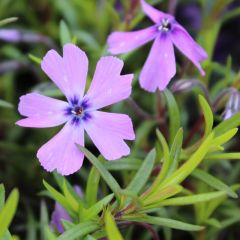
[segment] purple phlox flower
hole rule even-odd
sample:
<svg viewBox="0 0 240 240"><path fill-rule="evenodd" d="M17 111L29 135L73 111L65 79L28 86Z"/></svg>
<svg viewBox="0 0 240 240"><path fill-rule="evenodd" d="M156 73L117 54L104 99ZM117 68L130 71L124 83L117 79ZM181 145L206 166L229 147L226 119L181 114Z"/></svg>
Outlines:
<svg viewBox="0 0 240 240"><path fill-rule="evenodd" d="M52 228L57 230L59 233L63 233L64 232L64 228L62 222L62 220L66 220L72 222L72 219L68 213L59 203L55 202L55 205L54 210L51 216L51 222L50 224ZM81 198L83 195L81 188L79 186L75 185L74 188L75 191Z"/></svg>
<svg viewBox="0 0 240 240"><path fill-rule="evenodd" d="M42 35L43 34L35 33L30 31L11 29L0 29L0 40L13 43L41 43L46 45L50 47L54 47L54 44L51 39L46 36Z"/></svg>
<svg viewBox="0 0 240 240"><path fill-rule="evenodd" d="M62 220L72 221L71 217L70 216L66 210L58 203L56 201L55 205L54 210L51 217L51 222L50 224L52 228L57 230L57 232L62 233L64 232L64 228L62 222Z"/></svg>
<svg viewBox="0 0 240 240"><path fill-rule="evenodd" d="M230 118L235 114L239 112L240 112L240 96L239 92L235 89L233 89L230 94L230 96L226 105L225 111L224 111L223 115L223 119L225 120Z"/></svg>
<svg viewBox="0 0 240 240"><path fill-rule="evenodd" d="M21 37L21 35L20 31L13 29L0 29L0 40L7 41L7 42L11 42L16 43L14 42L19 42L19 41Z"/></svg>
<svg viewBox="0 0 240 240"><path fill-rule="evenodd" d="M115 160L130 153L130 149L124 140L133 140L135 136L131 119L125 114L103 112L98 109L111 105L129 97L131 93L131 83L133 78L133 74L121 75L121 71L123 67L123 61L115 57L109 56L103 57L98 61L92 83L84 97L84 91L88 68L88 60L86 54L73 44L66 44L63 49L63 58L54 50L50 50L45 56L41 64L42 69L66 96L67 101L58 100L36 93L32 93L25 95L20 98L19 111L26 118L17 122L18 126L40 128L53 127L65 123L63 129L55 136L38 150L37 156L42 166L48 171L52 171L56 169L61 175L68 175L73 173L80 169L82 165L84 156L78 149L74 143L84 145L84 129L86 131L102 155L108 160Z"/></svg>
<svg viewBox="0 0 240 240"><path fill-rule="evenodd" d="M161 90L165 89L169 82L176 72L176 67L174 51L174 45L188 58L189 58L198 69L203 76L205 74L200 64L200 62L207 58L207 54L193 39L183 27L179 24L177 22L173 16L162 12L154 8L143 0L141 0L142 8L146 15L148 15L154 23L154 25L145 29L131 32L115 32L110 35L108 39L109 51L114 54L125 53L130 51L154 39L154 42L149 55L140 74L140 83L141 87L148 91L153 92L158 88Z"/></svg>

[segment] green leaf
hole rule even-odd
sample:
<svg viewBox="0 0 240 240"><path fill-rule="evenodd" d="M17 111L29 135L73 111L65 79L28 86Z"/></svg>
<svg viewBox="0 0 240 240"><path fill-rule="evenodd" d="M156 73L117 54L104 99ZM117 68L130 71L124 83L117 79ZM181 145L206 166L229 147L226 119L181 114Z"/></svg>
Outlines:
<svg viewBox="0 0 240 240"><path fill-rule="evenodd" d="M154 164L156 156L156 152L154 148L153 150L151 150L145 159L142 165L136 174L131 182L126 189L127 190L132 192L133 193L138 194L142 189L145 185L152 171Z"/></svg>
<svg viewBox="0 0 240 240"><path fill-rule="evenodd" d="M40 210L40 232L41 240L43 240L48 239L46 235L45 227L47 226L49 222L48 217L48 213L46 203L43 201L41 201Z"/></svg>
<svg viewBox="0 0 240 240"><path fill-rule="evenodd" d="M47 240L56 240L57 238L54 233L50 230L49 226L45 226L44 228L45 234Z"/></svg>
<svg viewBox="0 0 240 240"><path fill-rule="evenodd" d="M84 240L97 240L97 239L90 235L87 235Z"/></svg>
<svg viewBox="0 0 240 240"><path fill-rule="evenodd" d="M180 121L180 115L179 111L178 106L174 97L172 93L167 89L166 88L164 92L163 92L166 99L167 105L168 106L169 120L170 124L169 128L170 136L170 140L169 138L170 145L172 144L175 136L176 136L177 132L180 127L181 122Z"/></svg>
<svg viewBox="0 0 240 240"><path fill-rule="evenodd" d="M3 184L0 184L0 210L3 208L5 200L5 189Z"/></svg>
<svg viewBox="0 0 240 240"><path fill-rule="evenodd" d="M76 199L71 192L72 191L68 188L66 180L64 180L63 185L63 192L66 199L69 205L71 205L71 207L76 213L78 210L80 205L79 204L80 202L76 200Z"/></svg>
<svg viewBox="0 0 240 240"><path fill-rule="evenodd" d="M121 189L119 185L115 179L113 177L105 168L103 164L89 151L85 148L77 144L77 146L82 153L84 153L84 154L89 160L96 168L109 187L113 192L118 200L120 201L120 195Z"/></svg>
<svg viewBox="0 0 240 240"><path fill-rule="evenodd" d="M10 103L6 101L0 99L0 107L7 108L13 108L13 105Z"/></svg>
<svg viewBox="0 0 240 240"><path fill-rule="evenodd" d="M165 227L187 231L199 231L203 229L203 227L202 226L194 225L186 223L179 221L166 218L163 218L151 216L145 215L147 216L123 216L122 218L123 220L139 222L143 222L155 225L157 225Z"/></svg>
<svg viewBox="0 0 240 240"><path fill-rule="evenodd" d="M235 114L230 118L226 120L225 120L219 124L219 125L214 128L214 132L216 137L217 137L225 133L234 128L238 127L240 124L240 113L237 113Z"/></svg>
<svg viewBox="0 0 240 240"><path fill-rule="evenodd" d="M137 129L136 132L136 138L134 142L133 150L131 151L137 152L139 148L147 137L150 132L156 123L154 122L156 121L146 120L148 121L143 121Z"/></svg>
<svg viewBox="0 0 240 240"><path fill-rule="evenodd" d="M179 185L173 185L169 186L166 186L168 187L159 190L148 197L143 201L145 206L147 205L151 205L152 206L144 207L144 209L146 209L158 207L159 203L161 206L161 203L163 200L173 196L177 194L182 191L183 187Z"/></svg>
<svg viewBox="0 0 240 240"><path fill-rule="evenodd" d="M15 238L13 238L10 233L8 229L5 234L1 240L19 240L14 237Z"/></svg>
<svg viewBox="0 0 240 240"><path fill-rule="evenodd" d="M221 229L221 227L222 227L220 222L216 219L214 218L213 218L206 220L206 222L207 224L216 228Z"/></svg>
<svg viewBox="0 0 240 240"><path fill-rule="evenodd" d="M212 132L202 143L200 146L190 158L190 159L183 164L175 173L168 178L167 178L161 183L161 187L166 186L177 184L181 183L187 176L191 174L194 169L199 165L204 158L207 153L212 146L213 144L214 139L214 135Z"/></svg>
<svg viewBox="0 0 240 240"><path fill-rule="evenodd" d="M221 222L221 229L227 228L228 227L240 221L240 216L236 216L225 220Z"/></svg>
<svg viewBox="0 0 240 240"><path fill-rule="evenodd" d="M87 183L86 192L86 202L89 207L96 203L97 199L98 188L99 186L100 175L96 168L93 166L91 169L88 179Z"/></svg>
<svg viewBox="0 0 240 240"><path fill-rule="evenodd" d="M63 46L67 43L71 43L71 35L68 27L66 23L64 22L66 21L61 20L60 23L60 37L61 45Z"/></svg>
<svg viewBox="0 0 240 240"><path fill-rule="evenodd" d="M17 189L14 189L9 196L6 202L4 207L1 209L0 214L0 239L3 237L7 230L12 220L16 210L19 198L19 194Z"/></svg>
<svg viewBox="0 0 240 240"><path fill-rule="evenodd" d="M81 30L77 30L74 34L76 36L80 43L84 43L85 44L90 48L92 49L90 50L99 51L101 49L99 44L95 37L90 33L86 31Z"/></svg>
<svg viewBox="0 0 240 240"><path fill-rule="evenodd" d="M234 198L237 198L238 196L231 188L221 181L215 177L211 175L206 172L199 169L197 169L191 174L195 177L204 182L210 186L216 189L221 191L225 191L228 195Z"/></svg>
<svg viewBox="0 0 240 240"><path fill-rule="evenodd" d="M59 174L55 171L53 173L54 178L62 192L63 192L65 197L76 213L78 210L82 211L84 204L81 198L76 192L75 190L67 180L65 177Z"/></svg>
<svg viewBox="0 0 240 240"><path fill-rule="evenodd" d="M64 230L68 230L75 226L75 224L70 221L62 219L61 220L62 224L64 228Z"/></svg>
<svg viewBox="0 0 240 240"><path fill-rule="evenodd" d="M121 234L118 229L115 221L109 209L107 209L104 216L105 225L106 235L107 233L107 238L110 240L123 240L123 236L122 238Z"/></svg>
<svg viewBox="0 0 240 240"><path fill-rule="evenodd" d="M240 153L236 152L237 153L233 152L235 153L216 153L208 154L206 157L206 159L211 160L240 160Z"/></svg>
<svg viewBox="0 0 240 240"><path fill-rule="evenodd" d="M232 18L237 17L240 15L240 7L237 7L235 8L231 11L226 12L223 17L221 21L222 23L222 24L226 22L227 21L231 20Z"/></svg>
<svg viewBox="0 0 240 240"><path fill-rule="evenodd" d="M217 145L222 145L227 142L235 136L238 130L238 128L235 128L231 129L219 136L215 138L214 144L215 143Z"/></svg>
<svg viewBox="0 0 240 240"><path fill-rule="evenodd" d="M199 95L199 102L201 106L202 111L204 116L205 122L205 124L204 137L208 136L212 129L213 125L213 116L212 111L208 103L203 96Z"/></svg>
<svg viewBox="0 0 240 240"><path fill-rule="evenodd" d="M76 225L70 229L66 231L60 236L56 239L59 240L76 240L74 239L82 237L90 233L95 231L99 228L98 224L88 221L90 222L86 222L82 223Z"/></svg>
<svg viewBox="0 0 240 240"><path fill-rule="evenodd" d="M98 215L102 210L105 206L107 206L112 199L113 199L114 195L115 194L111 194L105 197L101 200L96 203L91 207L85 211L85 218L84 218L85 220L89 220L94 217Z"/></svg>
<svg viewBox="0 0 240 240"><path fill-rule="evenodd" d="M183 130L184 129L180 128L177 133L175 137L172 145L170 151L170 157L171 163L168 171L167 176L168 177L177 169L179 160L182 147L183 137Z"/></svg>
<svg viewBox="0 0 240 240"><path fill-rule="evenodd" d="M157 136L162 148L163 156L163 162L161 170L155 181L154 185L158 185L167 175L169 168L171 164L170 153L167 142L166 141L164 137L158 129L157 128L156 134L157 132Z"/></svg>
<svg viewBox="0 0 240 240"><path fill-rule="evenodd" d="M195 194L191 196L175 197L176 198L167 199L161 202L158 206L178 206L195 204L200 202L204 202L219 198L226 195L226 192L224 191L220 191L216 192L211 192L207 193Z"/></svg>
<svg viewBox="0 0 240 240"><path fill-rule="evenodd" d="M128 157L130 158L124 158L120 159L117 161L107 161L104 163L104 167L109 170L113 171L128 170L138 170L140 167L142 163L142 160L134 158Z"/></svg>
<svg viewBox="0 0 240 240"><path fill-rule="evenodd" d="M11 18L7 18L0 21L0 27L9 23L10 23L14 22L18 20L18 17L9 17Z"/></svg>
<svg viewBox="0 0 240 240"><path fill-rule="evenodd" d="M28 54L29 59L30 59L34 62L40 65L42 61L42 59L32 54Z"/></svg>
<svg viewBox="0 0 240 240"><path fill-rule="evenodd" d="M66 209L71 210L73 210L71 206L68 202L65 196L60 193L56 190L44 180L43 179L43 183L45 187L48 191L54 200L56 201Z"/></svg>

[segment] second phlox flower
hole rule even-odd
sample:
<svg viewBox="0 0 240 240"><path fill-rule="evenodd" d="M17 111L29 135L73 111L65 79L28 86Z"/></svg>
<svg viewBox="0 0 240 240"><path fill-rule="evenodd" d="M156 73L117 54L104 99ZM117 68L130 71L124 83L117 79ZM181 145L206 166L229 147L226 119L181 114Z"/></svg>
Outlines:
<svg viewBox="0 0 240 240"><path fill-rule="evenodd" d="M114 54L126 53L145 44L153 39L154 42L149 55L140 74L140 84L143 89L152 92L156 91L157 89L164 90L176 73L176 65L174 51L174 45L196 66L202 75L204 75L204 71L199 63L207 58L207 54L193 39L188 33L175 19L172 15L160 11L154 8L143 0L140 1L144 12L154 23L154 25L145 29L131 32L113 32L108 39L109 51Z"/></svg>

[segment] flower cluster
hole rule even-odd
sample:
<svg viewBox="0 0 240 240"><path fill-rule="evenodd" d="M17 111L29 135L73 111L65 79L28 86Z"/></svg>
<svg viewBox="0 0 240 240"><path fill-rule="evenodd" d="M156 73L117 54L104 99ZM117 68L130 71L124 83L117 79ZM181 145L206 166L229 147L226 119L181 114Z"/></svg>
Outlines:
<svg viewBox="0 0 240 240"><path fill-rule="evenodd" d="M41 65L42 69L63 93L68 101L58 100L35 93L26 94L20 98L19 111L25 118L17 122L18 126L41 128L52 127L65 124L62 130L48 142L39 149L37 156L42 166L48 171L56 170L63 175L72 174L82 167L84 155L77 149L76 144L84 145L84 130L88 134L102 155L108 160L114 160L129 154L130 150L124 140L134 140L135 136L131 119L125 114L102 112L100 109L128 98L131 93L131 84L134 74L121 75L123 61L115 57L109 56L103 57L98 61L91 85L84 95L88 68L88 60L86 54L75 45L68 43L63 47L63 58L54 50L50 50L43 59ZM154 43L147 60L140 74L140 86L149 91L164 90L176 72L176 67L174 51L174 45L192 61L203 76L205 74L199 62L207 58L206 52L196 43L182 26L170 15L153 8L143 0L141 0L142 9L153 21L154 25L146 29L127 33L121 32L112 33L108 38L109 52L116 54L128 52L154 39Z"/></svg>

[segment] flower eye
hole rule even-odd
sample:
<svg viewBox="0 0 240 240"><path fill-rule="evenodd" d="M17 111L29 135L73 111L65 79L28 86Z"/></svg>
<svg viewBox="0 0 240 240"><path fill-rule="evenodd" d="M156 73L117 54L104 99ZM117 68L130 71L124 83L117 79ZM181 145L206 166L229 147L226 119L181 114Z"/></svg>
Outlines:
<svg viewBox="0 0 240 240"><path fill-rule="evenodd" d="M78 106L74 107L71 111L71 113L77 116L81 116L83 114L84 110L82 106Z"/></svg>
<svg viewBox="0 0 240 240"><path fill-rule="evenodd" d="M171 30L172 26L169 20L167 19L163 19L161 23L158 28L159 31L167 32L167 31Z"/></svg>

